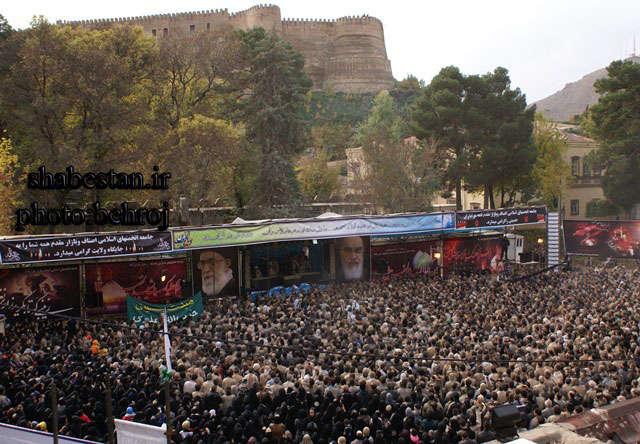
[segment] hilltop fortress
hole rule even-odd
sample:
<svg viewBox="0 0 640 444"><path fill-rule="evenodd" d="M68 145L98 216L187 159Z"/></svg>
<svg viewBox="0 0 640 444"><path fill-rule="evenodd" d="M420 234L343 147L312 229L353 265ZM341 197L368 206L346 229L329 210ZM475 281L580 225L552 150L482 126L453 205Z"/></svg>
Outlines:
<svg viewBox="0 0 640 444"><path fill-rule="evenodd" d="M393 81L390 62L387 58L384 37L383 26L380 20L368 16L339 18L334 20L282 19L279 7L274 5L259 5L230 15L226 9L135 17L74 21L62 21L57 24L90 28L95 28L109 23L138 25L142 27L145 33L160 39L178 30L192 32L204 30L226 28L247 30L259 25L269 31L274 31L291 45L305 57L305 71L312 77L314 89L322 89L331 88L336 91L349 92L378 92L392 87Z"/></svg>

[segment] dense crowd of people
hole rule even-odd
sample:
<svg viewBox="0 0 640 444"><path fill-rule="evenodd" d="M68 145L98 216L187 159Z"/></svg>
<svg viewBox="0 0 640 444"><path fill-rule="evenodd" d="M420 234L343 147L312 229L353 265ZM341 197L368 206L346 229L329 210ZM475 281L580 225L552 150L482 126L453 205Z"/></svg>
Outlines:
<svg viewBox="0 0 640 444"><path fill-rule="evenodd" d="M404 278L383 282L362 282L313 289L306 294L265 298L255 301L228 299L211 302L198 322L172 326L172 363L175 370L170 382L170 422L175 431L173 441L180 444L265 443L437 443L466 444L486 442L496 437L490 423L492 407L516 402L521 413L520 427L532 428L600 406L639 396L640 272L618 268L609 270L547 272L518 282L497 282L489 276L435 278ZM110 372L114 417L152 425L164 424L164 352L162 336L151 332L71 320L25 321L9 326L0 343L0 422L51 431L52 423L51 382L56 384L58 426L62 435L107 442L105 375Z"/></svg>

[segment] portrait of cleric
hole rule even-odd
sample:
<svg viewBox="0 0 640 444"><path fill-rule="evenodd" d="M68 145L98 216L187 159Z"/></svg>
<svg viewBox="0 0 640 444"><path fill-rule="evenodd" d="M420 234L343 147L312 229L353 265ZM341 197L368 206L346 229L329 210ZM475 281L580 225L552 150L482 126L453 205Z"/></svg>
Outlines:
<svg viewBox="0 0 640 444"><path fill-rule="evenodd" d="M192 261L193 265L193 272L194 294L201 290L203 298L212 297L220 297L238 294L237 267L237 259L238 255L236 246L229 248L223 248L193 251Z"/></svg>
<svg viewBox="0 0 640 444"><path fill-rule="evenodd" d="M336 258L336 279L340 282L363 280L369 280L370 276L369 258L370 254L370 243L368 237L360 236L354 236L337 239L335 240Z"/></svg>

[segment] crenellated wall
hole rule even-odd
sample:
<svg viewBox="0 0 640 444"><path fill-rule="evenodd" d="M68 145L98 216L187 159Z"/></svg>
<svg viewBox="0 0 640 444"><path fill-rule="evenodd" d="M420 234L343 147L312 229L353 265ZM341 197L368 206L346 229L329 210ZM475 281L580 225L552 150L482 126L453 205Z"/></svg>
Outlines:
<svg viewBox="0 0 640 444"><path fill-rule="evenodd" d="M369 16L345 17L334 20L282 19L279 7L274 5L259 5L230 15L226 9L120 18L77 21L58 21L59 25L78 26L90 29L111 24L129 24L142 26L146 33L160 38L172 32L184 32L226 28L247 30L259 25L269 31L274 31L305 56L305 69L313 80L315 89L331 88L336 91L351 92L376 92L393 87L393 80L390 62L387 58L383 27L380 20Z"/></svg>

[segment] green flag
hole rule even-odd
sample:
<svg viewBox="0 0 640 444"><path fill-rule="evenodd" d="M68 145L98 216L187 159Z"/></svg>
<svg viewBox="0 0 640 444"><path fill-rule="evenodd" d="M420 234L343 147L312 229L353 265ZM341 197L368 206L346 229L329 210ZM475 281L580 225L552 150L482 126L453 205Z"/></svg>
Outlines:
<svg viewBox="0 0 640 444"><path fill-rule="evenodd" d="M186 320L197 319L199 315L203 313L203 305L201 292L198 293L192 297L179 302L165 305L155 304L144 302L127 295L127 312L129 322L134 321L138 327L148 321L155 323L159 322L160 315L164 313L165 307L167 311L167 321L170 323L182 319Z"/></svg>

